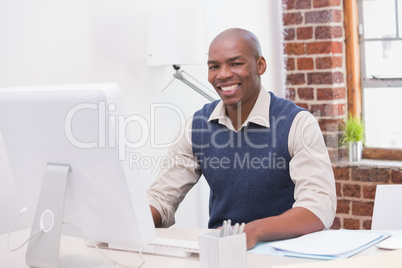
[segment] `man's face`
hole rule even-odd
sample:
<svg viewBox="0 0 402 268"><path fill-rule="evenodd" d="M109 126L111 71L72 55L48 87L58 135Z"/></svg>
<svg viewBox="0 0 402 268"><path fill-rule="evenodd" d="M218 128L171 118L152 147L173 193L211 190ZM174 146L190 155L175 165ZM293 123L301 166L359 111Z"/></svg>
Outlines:
<svg viewBox="0 0 402 268"><path fill-rule="evenodd" d="M208 79L219 95L226 106L237 105L237 104L246 105L249 103L253 106L260 90L260 75L264 73L266 67L264 57L258 58L245 40L241 38L233 39L227 38L214 42L210 47L208 61Z"/></svg>

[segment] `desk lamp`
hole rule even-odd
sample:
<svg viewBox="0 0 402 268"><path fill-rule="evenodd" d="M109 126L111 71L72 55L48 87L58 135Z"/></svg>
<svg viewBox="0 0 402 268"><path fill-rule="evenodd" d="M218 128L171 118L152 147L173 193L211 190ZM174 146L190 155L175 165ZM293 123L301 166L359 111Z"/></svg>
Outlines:
<svg viewBox="0 0 402 268"><path fill-rule="evenodd" d="M167 9L155 9L150 11L148 15L147 30L147 66L172 66L176 72L173 75L173 80L163 89L165 89L176 79L181 81L204 97L211 101L218 99L218 95L211 89L210 89L181 69L181 65L194 65L205 64L207 52L205 22L205 14L202 9L190 8L171 8Z"/></svg>

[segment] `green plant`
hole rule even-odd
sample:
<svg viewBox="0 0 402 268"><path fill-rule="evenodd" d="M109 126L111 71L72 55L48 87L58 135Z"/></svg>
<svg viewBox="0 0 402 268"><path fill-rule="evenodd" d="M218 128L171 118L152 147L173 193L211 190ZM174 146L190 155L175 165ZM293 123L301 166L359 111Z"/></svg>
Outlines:
<svg viewBox="0 0 402 268"><path fill-rule="evenodd" d="M349 117L344 123L341 127L341 129L343 132L340 142L342 145L347 143L350 142L355 142L360 141L364 142L364 125L361 119L362 118L355 117L350 114L349 113Z"/></svg>

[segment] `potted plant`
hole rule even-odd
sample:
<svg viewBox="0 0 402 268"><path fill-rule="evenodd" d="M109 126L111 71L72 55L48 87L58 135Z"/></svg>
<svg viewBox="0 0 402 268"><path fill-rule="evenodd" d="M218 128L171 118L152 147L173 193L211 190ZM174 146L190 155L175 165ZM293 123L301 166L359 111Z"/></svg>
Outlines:
<svg viewBox="0 0 402 268"><path fill-rule="evenodd" d="M347 145L348 149L349 161L352 162L360 161L362 158L362 151L364 140L364 125L361 118L352 116L350 113L348 118L341 127L341 129L343 132L342 136L340 140L341 145Z"/></svg>

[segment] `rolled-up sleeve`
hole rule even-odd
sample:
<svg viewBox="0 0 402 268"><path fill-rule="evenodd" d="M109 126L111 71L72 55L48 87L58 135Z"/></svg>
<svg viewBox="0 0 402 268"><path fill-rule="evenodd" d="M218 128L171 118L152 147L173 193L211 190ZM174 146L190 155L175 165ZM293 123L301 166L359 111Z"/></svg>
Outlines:
<svg viewBox="0 0 402 268"><path fill-rule="evenodd" d="M289 134L289 152L292 157L290 164L290 175L295 185L295 190L294 194L295 202L293 207L303 207L314 213L322 222L326 229L331 228L336 212L336 196L335 181L332 166L324 140L321 131L317 122L313 115L306 111L303 111L298 113L293 122Z"/></svg>
<svg viewBox="0 0 402 268"><path fill-rule="evenodd" d="M156 179L148 190L147 193L149 204L157 209L161 216L162 220L162 227L169 227L175 223L175 213L181 202L190 189L197 183L201 175L201 168L193 155L191 143L191 129L189 124L186 124L184 135L180 138L178 143L171 146L164 161L161 166L161 169Z"/></svg>

